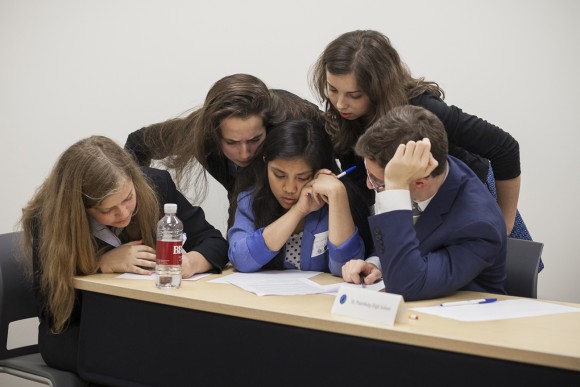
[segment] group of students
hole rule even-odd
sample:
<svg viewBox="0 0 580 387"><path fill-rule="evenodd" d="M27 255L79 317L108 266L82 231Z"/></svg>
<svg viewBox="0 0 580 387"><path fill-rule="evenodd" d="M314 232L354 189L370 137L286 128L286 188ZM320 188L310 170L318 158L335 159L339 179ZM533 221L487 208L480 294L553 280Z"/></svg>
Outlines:
<svg viewBox="0 0 580 387"><path fill-rule="evenodd" d="M155 264L155 228L164 203L175 202L187 236L183 258L183 275L222 270L229 262L242 273L268 269L297 269L329 272L349 282L370 284L383 278L386 291L403 295L406 300L434 298L459 289L504 294L506 237L530 238L517 210L520 181L519 144L506 132L443 101L444 92L436 83L414 78L384 34L370 30L343 33L326 47L313 68L311 83L324 109L287 91L269 88L259 79L249 74L234 74L218 80L209 91L203 105L185 116L152 125L129 134L124 149L107 137L93 136L77 142L62 154L50 174L23 211L22 225L33 268L34 289L38 300L40 352L51 367L75 371L82 299L73 286L73 276L100 273L152 274ZM193 189L200 199L207 191L207 172L226 188L229 204L227 239L205 219L204 211L179 192ZM175 183L167 171L148 167L153 159L175 172ZM354 171L338 178L340 171L354 166Z"/></svg>

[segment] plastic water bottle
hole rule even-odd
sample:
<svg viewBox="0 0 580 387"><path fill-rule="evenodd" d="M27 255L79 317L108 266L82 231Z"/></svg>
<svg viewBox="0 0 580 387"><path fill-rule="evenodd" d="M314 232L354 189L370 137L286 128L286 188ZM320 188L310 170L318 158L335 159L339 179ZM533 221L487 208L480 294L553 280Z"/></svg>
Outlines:
<svg viewBox="0 0 580 387"><path fill-rule="evenodd" d="M183 223L176 217L177 205L172 203L166 203L164 207L165 216L158 222L157 231L156 258L156 272L155 279L157 288L168 289L175 289L180 286L182 275L182 254L183 232Z"/></svg>

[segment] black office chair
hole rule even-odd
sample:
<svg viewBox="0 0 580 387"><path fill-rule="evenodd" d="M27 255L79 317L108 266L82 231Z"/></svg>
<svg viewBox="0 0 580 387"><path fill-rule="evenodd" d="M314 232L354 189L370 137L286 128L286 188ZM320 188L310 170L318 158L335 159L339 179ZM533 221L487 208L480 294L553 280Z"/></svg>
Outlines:
<svg viewBox="0 0 580 387"><path fill-rule="evenodd" d="M18 257L20 253L20 246L23 236L23 232L13 232L15 233L0 234L0 372L51 386L64 387L88 386L89 385L73 373L52 368L46 365L41 356L37 344L23 346L15 348L8 349L8 331L10 323L25 319L37 317L31 279L26 274L26 268Z"/></svg>
<svg viewBox="0 0 580 387"><path fill-rule="evenodd" d="M507 278L505 284L506 291L509 295L532 298L537 298L537 289L538 267L544 243L532 241L512 238L508 238L507 243L507 255L506 259L507 273Z"/></svg>

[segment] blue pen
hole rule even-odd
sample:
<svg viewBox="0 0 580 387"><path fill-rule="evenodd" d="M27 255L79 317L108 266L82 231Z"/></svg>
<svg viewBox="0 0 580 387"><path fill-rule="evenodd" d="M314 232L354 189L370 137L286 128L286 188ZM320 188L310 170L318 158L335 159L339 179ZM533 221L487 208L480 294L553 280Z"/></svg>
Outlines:
<svg viewBox="0 0 580 387"><path fill-rule="evenodd" d="M441 303L440 306L445 307L454 306L458 306L476 304L483 304L495 302L497 301L497 298L485 298L481 299L467 300L463 301L449 302Z"/></svg>
<svg viewBox="0 0 580 387"><path fill-rule="evenodd" d="M356 169L356 166L353 166L345 170L337 175L337 179L338 177L339 179L343 177L347 174L351 172Z"/></svg>

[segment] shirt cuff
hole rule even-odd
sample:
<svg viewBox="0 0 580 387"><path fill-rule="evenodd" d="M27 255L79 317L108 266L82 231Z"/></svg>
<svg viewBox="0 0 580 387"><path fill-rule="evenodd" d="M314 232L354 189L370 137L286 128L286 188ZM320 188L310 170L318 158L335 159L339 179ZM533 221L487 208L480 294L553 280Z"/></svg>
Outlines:
<svg viewBox="0 0 580 387"><path fill-rule="evenodd" d="M375 214L378 214L398 210L411 210L411 206L410 191L403 189L394 189L392 190L386 190L376 194L375 203Z"/></svg>
<svg viewBox="0 0 580 387"><path fill-rule="evenodd" d="M375 265L381 272L382 270L380 260L378 256L371 256L366 259L365 258L365 262Z"/></svg>

